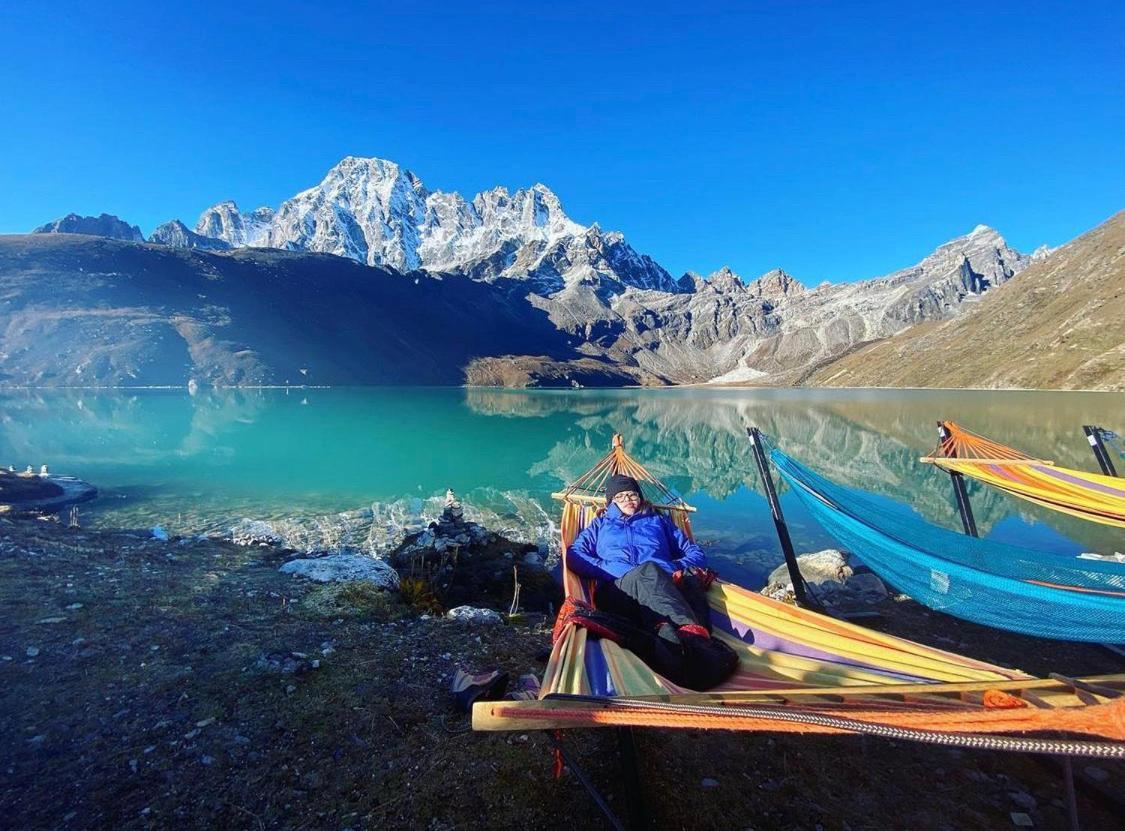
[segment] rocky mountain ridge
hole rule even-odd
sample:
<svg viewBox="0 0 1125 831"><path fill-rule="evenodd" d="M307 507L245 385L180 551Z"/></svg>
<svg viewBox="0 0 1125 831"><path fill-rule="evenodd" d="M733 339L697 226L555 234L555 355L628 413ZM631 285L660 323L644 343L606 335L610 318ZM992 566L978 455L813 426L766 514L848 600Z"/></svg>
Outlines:
<svg viewBox="0 0 1125 831"><path fill-rule="evenodd" d="M1121 212L1091 231L1044 256L1038 256L1017 281L990 292L966 315L913 327L834 360L813 371L808 379L813 385L1086 389L1125 390L1125 241L1125 212Z"/></svg>
<svg viewBox="0 0 1125 831"><path fill-rule="evenodd" d="M82 234L143 243L145 237L138 226L130 225L114 215L103 213L96 217L90 216L81 216L75 213L71 213L63 217L37 227L30 232L36 234L55 233Z"/></svg>
<svg viewBox="0 0 1125 831"><path fill-rule="evenodd" d="M552 336L545 341L519 341L520 352L464 354L465 364L452 368L471 383L520 386L593 384L742 383L782 385L803 383L823 365L869 343L890 337L919 324L953 318L1051 252L1041 248L1029 257L1010 247L996 230L983 225L938 247L917 264L881 277L849 284L824 283L810 290L780 268L746 281L726 266L705 277L690 272L677 280L651 258L634 250L619 233L581 225L568 218L555 194L541 183L512 193L500 186L465 201L459 194L428 190L416 175L391 161L349 156L332 168L320 183L271 208L242 213L232 200L207 208L193 230L177 219L156 228L150 241L169 248L221 252L281 250L298 257L331 255L370 266L380 274L466 280L496 289L482 294L511 314L545 323ZM428 326L426 309L416 308L414 326ZM231 261L218 259L207 267L223 273Z"/></svg>
<svg viewBox="0 0 1125 831"><path fill-rule="evenodd" d="M504 186L485 191L468 200L456 192L430 191L414 173L389 160L348 156L332 168L320 183L283 202L276 211L266 206L244 215L233 201L224 201L204 211L193 229L197 235L222 241L229 247L264 247L335 254L369 264L403 271L458 272L486 282L502 279L524 279L535 293L552 294L571 282L592 281L616 291L628 286L673 292L681 290L680 284L650 258L633 250L618 232L603 232L596 224L587 228L569 219L555 194L542 183L510 193Z"/></svg>

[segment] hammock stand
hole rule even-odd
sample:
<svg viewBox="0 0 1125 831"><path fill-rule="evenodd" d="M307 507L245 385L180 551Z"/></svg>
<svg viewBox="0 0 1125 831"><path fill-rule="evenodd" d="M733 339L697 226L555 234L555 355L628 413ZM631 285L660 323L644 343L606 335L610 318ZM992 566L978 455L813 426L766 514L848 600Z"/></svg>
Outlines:
<svg viewBox="0 0 1125 831"><path fill-rule="evenodd" d="M557 751L556 772L564 758L615 828L625 828L561 743L562 730L601 727L626 728L618 731L631 824L640 828L644 820L632 727L711 729L828 734L857 733L950 746L1125 759L1125 674L1076 679L1059 676L1042 679L901 639L770 599L718 579L708 594L715 634L741 654L734 678L703 694L677 687L613 642L590 637L585 629L568 624L552 648L539 701L476 702L471 716L474 731L545 730ZM566 548L606 505L601 489L609 475L624 473L640 480L658 510L664 511L689 536L691 507L625 452L620 436L615 436L609 455L555 497L562 502L563 585L566 596L589 601L591 587L566 567Z"/></svg>
<svg viewBox="0 0 1125 831"><path fill-rule="evenodd" d="M1112 461L1111 456L1105 445L1107 439L1112 441L1117 438L1116 434L1104 428L1094 425L1084 425L1083 430L1089 444L1103 474L1107 476L1117 477L1118 475Z"/></svg>

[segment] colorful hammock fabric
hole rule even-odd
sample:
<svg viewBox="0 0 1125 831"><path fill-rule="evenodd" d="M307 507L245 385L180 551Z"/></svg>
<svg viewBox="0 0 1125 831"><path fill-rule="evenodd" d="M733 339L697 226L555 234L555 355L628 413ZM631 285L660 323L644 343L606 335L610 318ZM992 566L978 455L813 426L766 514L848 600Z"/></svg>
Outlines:
<svg viewBox="0 0 1125 831"><path fill-rule="evenodd" d="M737 674L715 690L700 694L681 688L654 672L631 652L610 641L590 636L584 628L569 625L553 646L538 701L480 702L473 709L473 727L478 730L518 730L622 725L820 733L854 732L839 726L841 718L879 727L968 734L1041 730L1125 741L1125 675L1096 678L1098 693L1081 692L1061 681L1034 679L1025 674L880 633L774 600L719 580L709 592L714 632L740 654ZM617 436L610 454L566 490L554 495L564 503L561 527L563 551L606 504L597 491L606 477L619 471L633 475L687 534L692 533L687 514L694 510L626 454ZM590 586L564 568L564 583L567 595L588 600ZM762 708L780 706L785 710L767 716Z"/></svg>
<svg viewBox="0 0 1125 831"><path fill-rule="evenodd" d="M830 482L774 447L770 456L780 473L812 515L843 547L855 553L886 581L928 607L981 624L1042 637L1101 643L1125 643L1125 563L1044 553L974 537L929 524L895 502Z"/></svg>
<svg viewBox="0 0 1125 831"><path fill-rule="evenodd" d="M1018 450L977 435L949 421L939 422L945 436L934 451L921 461L934 464L947 471L961 473L1018 497L1057 511L1106 525L1125 527L1125 482L1118 478L1055 466L1051 461L1032 458Z"/></svg>

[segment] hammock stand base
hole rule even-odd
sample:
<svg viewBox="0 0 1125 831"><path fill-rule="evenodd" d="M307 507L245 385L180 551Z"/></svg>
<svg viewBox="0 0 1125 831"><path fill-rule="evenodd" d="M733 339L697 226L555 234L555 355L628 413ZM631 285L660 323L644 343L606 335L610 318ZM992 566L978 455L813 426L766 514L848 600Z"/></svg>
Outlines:
<svg viewBox="0 0 1125 831"><path fill-rule="evenodd" d="M632 728L616 728L616 730L628 821L624 823L579 764L576 758L563 741L560 731L546 731L545 736L605 817L616 831L630 831L647 828L651 825L641 792L639 771L637 763L638 753Z"/></svg>

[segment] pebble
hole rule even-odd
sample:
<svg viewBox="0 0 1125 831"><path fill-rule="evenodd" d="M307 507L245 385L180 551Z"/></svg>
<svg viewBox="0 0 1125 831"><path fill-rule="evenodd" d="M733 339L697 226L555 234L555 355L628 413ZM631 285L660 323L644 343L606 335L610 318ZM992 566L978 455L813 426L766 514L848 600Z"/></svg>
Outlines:
<svg viewBox="0 0 1125 831"><path fill-rule="evenodd" d="M1034 811L1037 806L1037 801L1030 793L1018 792L1009 792L1009 797L1014 804L1025 811Z"/></svg>
<svg viewBox="0 0 1125 831"><path fill-rule="evenodd" d="M1096 782L1103 783L1108 780L1109 776L1108 772L1102 768L1092 765L1088 765L1083 768L1083 771L1087 777Z"/></svg>
<svg viewBox="0 0 1125 831"><path fill-rule="evenodd" d="M40 653L40 649L34 646L30 646L26 648L26 653L27 657L32 658L37 657Z"/></svg>
<svg viewBox="0 0 1125 831"><path fill-rule="evenodd" d="M196 728L203 728L212 724L217 720L213 717L212 717L196 722Z"/></svg>
<svg viewBox="0 0 1125 831"><path fill-rule="evenodd" d="M201 764L208 766L212 764L214 760L212 756L208 755L203 755L200 759Z"/></svg>
<svg viewBox="0 0 1125 831"><path fill-rule="evenodd" d="M707 789L712 789L718 787L719 783L717 779L711 778L703 778L700 784L702 788Z"/></svg>
<svg viewBox="0 0 1125 831"><path fill-rule="evenodd" d="M66 608L69 610L75 610L83 608L84 604L79 602L70 604Z"/></svg>
<svg viewBox="0 0 1125 831"><path fill-rule="evenodd" d="M1018 827L1034 827L1034 822L1028 814L1019 812L1012 812L1010 815L1012 823Z"/></svg>
<svg viewBox="0 0 1125 831"><path fill-rule="evenodd" d="M201 733L200 729L196 728L184 734L184 738L188 740L194 739L196 737Z"/></svg>

